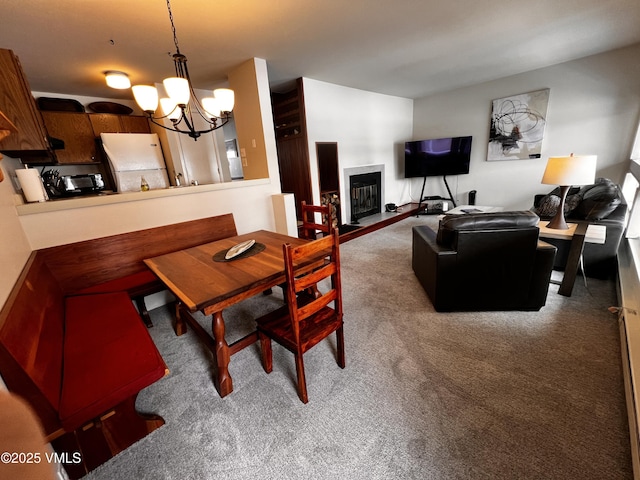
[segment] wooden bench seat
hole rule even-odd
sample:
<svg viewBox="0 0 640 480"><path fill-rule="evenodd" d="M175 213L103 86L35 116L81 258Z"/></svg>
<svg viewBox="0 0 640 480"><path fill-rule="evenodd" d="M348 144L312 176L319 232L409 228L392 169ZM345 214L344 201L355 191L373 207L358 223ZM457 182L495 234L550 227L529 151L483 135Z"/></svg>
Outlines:
<svg viewBox="0 0 640 480"><path fill-rule="evenodd" d="M146 258L236 235L234 217L229 214L33 251L0 313L0 373L9 390L27 400L41 421L47 439L59 453L81 452L82 463L64 465L71 478L79 478L165 423L158 415L141 415L135 409L135 401L139 392L169 372L132 302L132 297L146 295L165 288L142 261Z"/></svg>
<svg viewBox="0 0 640 480"><path fill-rule="evenodd" d="M135 410L135 398L139 392L169 372L126 292L87 295L65 298L62 290L44 261L33 252L18 283L0 314L0 372L10 390L26 399L38 414L47 438L59 452L81 452L82 464L66 465L70 477L77 479L165 423L160 416L139 416Z"/></svg>
<svg viewBox="0 0 640 480"><path fill-rule="evenodd" d="M66 430L74 430L140 391L165 375L167 368L126 293L120 292L70 297L66 297L62 385L59 412L62 425Z"/></svg>

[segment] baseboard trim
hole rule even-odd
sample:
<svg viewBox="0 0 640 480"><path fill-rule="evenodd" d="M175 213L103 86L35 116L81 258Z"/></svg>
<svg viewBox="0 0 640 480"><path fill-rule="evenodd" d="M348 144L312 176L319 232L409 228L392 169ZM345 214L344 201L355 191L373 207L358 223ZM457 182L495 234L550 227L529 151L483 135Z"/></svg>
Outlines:
<svg viewBox="0 0 640 480"><path fill-rule="evenodd" d="M634 254L628 240L623 239L618 252L618 282L617 286L620 305L620 328L622 363L625 385L625 391L629 424L634 479L640 480L640 430L638 422L638 416L640 412L638 395L640 378L640 301L637 296L640 291L640 264Z"/></svg>

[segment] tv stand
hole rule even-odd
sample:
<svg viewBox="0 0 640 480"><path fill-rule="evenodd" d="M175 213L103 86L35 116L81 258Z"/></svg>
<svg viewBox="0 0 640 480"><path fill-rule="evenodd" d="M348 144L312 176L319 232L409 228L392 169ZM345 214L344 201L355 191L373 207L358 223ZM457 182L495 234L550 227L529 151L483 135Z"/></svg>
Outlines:
<svg viewBox="0 0 640 480"><path fill-rule="evenodd" d="M451 201L455 209L457 206L456 204L445 176L442 177L446 188L450 198L446 198L439 196L432 196L424 197L424 192L426 181L427 176L424 176L423 181L418 208L416 216L423 214L432 214L422 210L421 205L424 200L442 200ZM436 212L439 213L444 213L442 212Z"/></svg>

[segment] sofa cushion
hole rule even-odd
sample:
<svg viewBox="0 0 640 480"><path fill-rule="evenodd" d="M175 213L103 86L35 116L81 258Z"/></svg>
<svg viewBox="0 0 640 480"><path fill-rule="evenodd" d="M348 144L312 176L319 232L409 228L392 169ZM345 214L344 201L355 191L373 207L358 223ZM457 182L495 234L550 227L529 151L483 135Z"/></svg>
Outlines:
<svg viewBox="0 0 640 480"><path fill-rule="evenodd" d="M59 412L62 425L68 430L73 430L90 421L164 376L166 367L127 293L121 292L70 297L66 298L66 308L63 375Z"/></svg>
<svg viewBox="0 0 640 480"><path fill-rule="evenodd" d="M605 218L615 210L622 202L622 197L618 186L609 179L599 178L596 184L586 186L581 189L582 196L582 200L573 212L573 217L588 220L599 220Z"/></svg>
<svg viewBox="0 0 640 480"><path fill-rule="evenodd" d="M553 217L556 213L561 201L560 196L552 192L543 197L536 208L533 211L541 217ZM582 199L582 194L579 192L573 194L567 195L565 202L564 213L567 215L574 211L580 203Z"/></svg>
<svg viewBox="0 0 640 480"><path fill-rule="evenodd" d="M457 214L446 215L440 222L436 240L439 245L450 246L454 240L456 231L467 230L517 229L536 226L540 218L534 212L528 211L512 211L510 212L502 212L480 213L459 215Z"/></svg>

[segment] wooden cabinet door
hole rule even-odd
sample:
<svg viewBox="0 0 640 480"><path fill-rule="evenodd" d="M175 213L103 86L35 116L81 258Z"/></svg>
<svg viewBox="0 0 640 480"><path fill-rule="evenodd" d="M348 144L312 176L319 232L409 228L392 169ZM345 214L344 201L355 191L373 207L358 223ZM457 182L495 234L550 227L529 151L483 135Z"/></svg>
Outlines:
<svg viewBox="0 0 640 480"><path fill-rule="evenodd" d="M93 128L94 135L97 137L102 133L150 133L150 127L147 118L143 116L134 116L110 114L88 114Z"/></svg>
<svg viewBox="0 0 640 480"><path fill-rule="evenodd" d="M36 105L18 59L11 50L0 49L0 109L5 115L16 127L18 131L8 136L0 142L0 150L11 156L16 156L16 152L31 151L47 151L49 147L42 119Z"/></svg>
<svg viewBox="0 0 640 480"><path fill-rule="evenodd" d="M94 136L97 137L102 133L121 133L121 126L119 116L111 114L89 114L89 118L91 123Z"/></svg>
<svg viewBox="0 0 640 480"><path fill-rule="evenodd" d="M82 113L43 111L42 113L46 128L50 136L63 140L65 144L65 148L60 150L56 150L56 156L59 164L83 164L98 163L96 156L96 145L92 125L88 114Z"/></svg>
<svg viewBox="0 0 640 480"><path fill-rule="evenodd" d="M128 133L151 133L149 122L146 116L120 116L121 127L123 132Z"/></svg>

